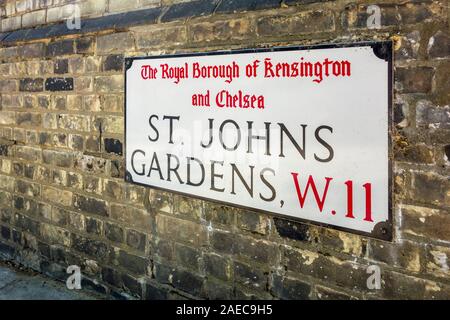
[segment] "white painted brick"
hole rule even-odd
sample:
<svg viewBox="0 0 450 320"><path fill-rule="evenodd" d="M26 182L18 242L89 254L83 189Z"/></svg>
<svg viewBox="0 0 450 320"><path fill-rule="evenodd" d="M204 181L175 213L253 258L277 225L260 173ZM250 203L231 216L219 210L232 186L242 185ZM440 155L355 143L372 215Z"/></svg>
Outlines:
<svg viewBox="0 0 450 320"><path fill-rule="evenodd" d="M45 9L43 10L34 11L24 14L22 17L22 27L26 28L29 27L35 26L40 24L44 24L46 19L46 11Z"/></svg>
<svg viewBox="0 0 450 320"><path fill-rule="evenodd" d="M139 1L141 0L110 0L109 5L109 12L115 12L127 10L138 10L139 8Z"/></svg>
<svg viewBox="0 0 450 320"><path fill-rule="evenodd" d="M107 0L86 0L88 1L82 3L81 6L81 14L82 16L95 15L101 15L106 12L107 4Z"/></svg>
<svg viewBox="0 0 450 320"><path fill-rule="evenodd" d="M12 16L16 11L15 7L15 3L13 2L7 2L5 8L7 17L8 16Z"/></svg>
<svg viewBox="0 0 450 320"><path fill-rule="evenodd" d="M21 28L21 16L15 16L17 17L13 17L4 19L1 20L1 28L2 32L4 32L19 29Z"/></svg>
<svg viewBox="0 0 450 320"><path fill-rule="evenodd" d="M56 8L51 8L47 9L47 22L51 23L53 22L60 21L61 19L61 7L54 7Z"/></svg>

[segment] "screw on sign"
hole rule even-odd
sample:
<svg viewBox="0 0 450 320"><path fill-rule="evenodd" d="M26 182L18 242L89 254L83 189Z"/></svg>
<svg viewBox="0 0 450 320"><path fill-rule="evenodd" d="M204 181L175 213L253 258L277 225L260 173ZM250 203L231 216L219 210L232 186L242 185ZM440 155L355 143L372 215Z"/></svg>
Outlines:
<svg viewBox="0 0 450 320"><path fill-rule="evenodd" d="M345 45L249 50L228 53L218 52L207 55L187 55L129 59L127 74L126 115L127 181L218 201L227 204L268 212L371 236L386 240L392 239L391 185L389 160L391 91L392 45L384 42ZM143 93L152 97L150 108Z"/></svg>

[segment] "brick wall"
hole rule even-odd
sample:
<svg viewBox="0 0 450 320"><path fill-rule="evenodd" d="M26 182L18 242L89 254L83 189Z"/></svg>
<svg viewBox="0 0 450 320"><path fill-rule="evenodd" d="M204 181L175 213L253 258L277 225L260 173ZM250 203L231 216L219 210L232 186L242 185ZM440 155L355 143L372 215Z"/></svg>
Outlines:
<svg viewBox="0 0 450 320"><path fill-rule="evenodd" d="M162 0L162 6L147 10L138 21L130 15L113 16L114 23L82 19L87 24L80 30L68 32L58 24L0 34L0 153L0 253L4 259L10 259L62 280L66 279L65 268L74 264L81 266L84 277L83 284L113 297L162 298L229 298L308 299L450 298L450 110L449 103L450 81L448 1L379 1L382 29L370 30L366 27L368 1L330 1L220 1L204 0L176 6ZM260 212L251 212L124 183L123 128L123 57L251 47L371 40L394 40L395 52L394 135L394 204L395 240L391 243L276 218ZM367 266L380 265L383 279L382 290L369 290L366 285ZM2 1L3 17L22 17L22 27L25 19L24 1ZM47 19L50 10L69 1L35 1L38 5L27 10L46 11ZM126 8L131 3L153 6L161 1L120 1ZM108 0L102 10L98 15L111 14L113 0Z"/></svg>

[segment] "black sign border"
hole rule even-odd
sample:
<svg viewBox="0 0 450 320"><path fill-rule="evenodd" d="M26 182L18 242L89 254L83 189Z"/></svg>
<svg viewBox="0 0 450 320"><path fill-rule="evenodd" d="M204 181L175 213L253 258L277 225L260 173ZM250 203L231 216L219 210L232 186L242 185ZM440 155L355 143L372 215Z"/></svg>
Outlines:
<svg viewBox="0 0 450 320"><path fill-rule="evenodd" d="M285 46L239 49L204 52L195 52L163 55L149 56L125 57L124 62L124 141L125 182L140 186L173 193L182 196L195 198L203 201L207 201L254 212L260 212L284 219L284 220L333 229L380 240L392 242L394 237L393 204L393 168L392 164L393 160L392 141L393 115L392 103L393 99L393 42L389 40L387 41L369 41L349 43L331 43L300 46ZM254 208L182 192L141 183L133 181L132 177L127 168L126 146L127 142L127 72L135 60L191 57L225 55L269 52L298 51L337 48L350 48L353 47L371 47L377 57L388 62L388 168L388 220L377 223L371 232L360 231L353 229L286 215L269 211L264 211Z"/></svg>

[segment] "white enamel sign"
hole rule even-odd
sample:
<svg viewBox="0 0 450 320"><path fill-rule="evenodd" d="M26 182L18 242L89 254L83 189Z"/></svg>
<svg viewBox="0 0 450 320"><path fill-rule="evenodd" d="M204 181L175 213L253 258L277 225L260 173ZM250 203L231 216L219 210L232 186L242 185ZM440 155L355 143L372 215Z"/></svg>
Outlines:
<svg viewBox="0 0 450 320"><path fill-rule="evenodd" d="M321 46L301 48L280 48L126 59L126 180L134 183L278 215L387 240L392 238L390 164L391 42L381 42L333 46Z"/></svg>

